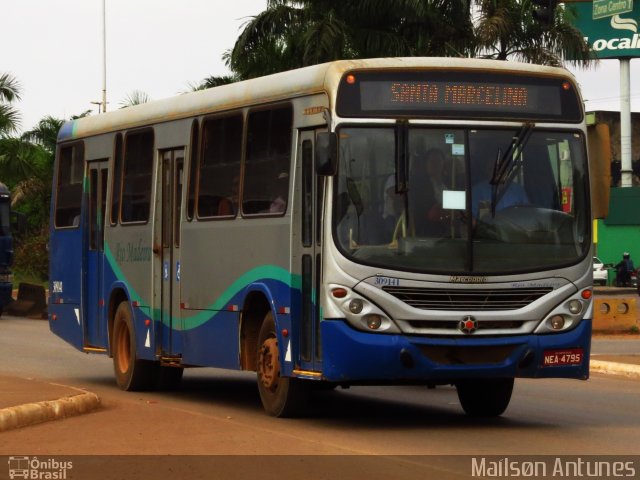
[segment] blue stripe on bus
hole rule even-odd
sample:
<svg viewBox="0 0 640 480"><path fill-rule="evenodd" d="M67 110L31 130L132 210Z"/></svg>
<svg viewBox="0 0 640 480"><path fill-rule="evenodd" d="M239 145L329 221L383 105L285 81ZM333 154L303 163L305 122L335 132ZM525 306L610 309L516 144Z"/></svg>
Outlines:
<svg viewBox="0 0 640 480"><path fill-rule="evenodd" d="M74 121L69 121L63 124L58 134L57 138L58 142L68 140L75 138L77 131L77 123L74 119Z"/></svg>

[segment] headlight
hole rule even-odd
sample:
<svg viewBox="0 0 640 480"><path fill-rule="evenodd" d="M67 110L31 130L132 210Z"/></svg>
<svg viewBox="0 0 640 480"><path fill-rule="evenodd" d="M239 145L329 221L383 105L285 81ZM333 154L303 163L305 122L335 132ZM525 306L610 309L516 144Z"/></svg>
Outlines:
<svg viewBox="0 0 640 480"><path fill-rule="evenodd" d="M567 305L568 310L573 314L576 315L580 313L581 313L583 307L582 302L576 299L572 299L574 300L569 301Z"/></svg>
<svg viewBox="0 0 640 480"><path fill-rule="evenodd" d="M383 320L381 316L376 314L368 314L363 317L363 319L366 323L368 328L372 330L378 330L381 326L383 322Z"/></svg>
<svg viewBox="0 0 640 480"><path fill-rule="evenodd" d="M397 333L400 331L393 321L387 316L385 312L369 299L350 289L339 285L329 285L330 298L340 310L350 325L360 330L374 332L384 332L388 333L392 332Z"/></svg>
<svg viewBox="0 0 640 480"><path fill-rule="evenodd" d="M565 332L575 327L581 320L590 307L593 292L589 289L585 289L559 304L547 315L534 331L534 333L541 334L549 334Z"/></svg>
<svg viewBox="0 0 640 480"><path fill-rule="evenodd" d="M561 315L554 315L554 316L550 318L548 322L550 326L553 330L560 330L564 327L565 323L565 318Z"/></svg>
<svg viewBox="0 0 640 480"><path fill-rule="evenodd" d="M364 305L364 303L361 299L357 298L359 299L353 299L349 302L349 306L348 307L350 312L357 315L361 313L363 309Z"/></svg>

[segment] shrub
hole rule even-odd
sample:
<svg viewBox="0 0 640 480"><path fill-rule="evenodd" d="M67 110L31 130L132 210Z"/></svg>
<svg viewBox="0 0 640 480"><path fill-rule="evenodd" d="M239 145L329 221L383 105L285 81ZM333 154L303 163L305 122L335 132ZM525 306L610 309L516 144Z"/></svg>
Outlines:
<svg viewBox="0 0 640 480"><path fill-rule="evenodd" d="M27 235L19 239L14 239L15 255L14 260L13 271L25 276L44 281L48 280L48 266L49 258L47 246L48 240L48 232L41 232L37 234Z"/></svg>

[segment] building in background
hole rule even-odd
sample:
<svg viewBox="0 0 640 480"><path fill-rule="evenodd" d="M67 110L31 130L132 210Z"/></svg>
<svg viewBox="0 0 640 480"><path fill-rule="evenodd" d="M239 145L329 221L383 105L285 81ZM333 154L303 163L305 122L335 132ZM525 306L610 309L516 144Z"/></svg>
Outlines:
<svg viewBox="0 0 640 480"><path fill-rule="evenodd" d="M608 124L611 136L611 156L612 160L611 169L612 185L608 216L602 220L597 220L597 233L594 237L595 247L595 253L606 264L615 264L620 261L624 252L629 252L635 264L640 264L640 113L632 113L632 153L633 187L620 188L621 173L620 134L620 113L616 111L597 111L589 114L594 116L593 121Z"/></svg>

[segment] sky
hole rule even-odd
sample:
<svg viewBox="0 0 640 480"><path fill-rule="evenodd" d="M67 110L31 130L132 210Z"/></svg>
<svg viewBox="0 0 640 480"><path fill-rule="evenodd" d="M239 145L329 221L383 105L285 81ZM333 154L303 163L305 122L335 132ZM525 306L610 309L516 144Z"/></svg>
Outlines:
<svg viewBox="0 0 640 480"><path fill-rule="evenodd" d="M165 98L189 90L190 86L211 75L224 75L229 73L222 59L223 53L232 47L246 21L266 8L266 0L106 0L107 48L107 83L108 111L118 108L135 89L144 92L154 99ZM97 105L90 103L100 101L102 94L102 0L12 0L2 2L2 27L0 31L0 73L9 73L19 80L22 90L22 99L14 105L22 114L22 130L29 130L47 115L65 119L91 109L97 114ZM588 70L571 69L582 88L587 110L619 110L619 68L617 60L605 60L596 68ZM631 61L632 111L640 111L640 59Z"/></svg>

